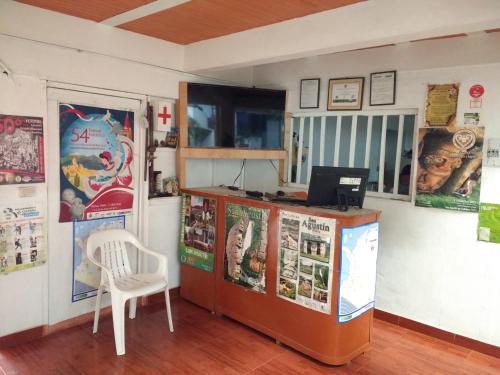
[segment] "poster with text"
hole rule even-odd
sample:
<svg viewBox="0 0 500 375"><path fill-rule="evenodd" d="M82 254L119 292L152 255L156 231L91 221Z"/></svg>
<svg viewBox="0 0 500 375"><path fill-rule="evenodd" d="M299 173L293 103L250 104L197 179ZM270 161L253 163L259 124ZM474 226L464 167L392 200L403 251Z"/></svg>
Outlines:
<svg viewBox="0 0 500 375"><path fill-rule="evenodd" d="M224 278L245 288L261 293L266 293L266 286L265 273L267 253L267 242L269 210L247 206L227 203L225 207L225 231L224 274Z"/></svg>
<svg viewBox="0 0 500 375"><path fill-rule="evenodd" d="M467 127L425 128L419 129L419 146L416 194L416 206L442 208L451 210L471 212L478 212L481 178L483 140L484 136L484 127Z"/></svg>
<svg viewBox="0 0 500 375"><path fill-rule="evenodd" d="M369 224L351 228L342 228L341 233L341 261L339 283L338 320L339 323L345 323L359 316L368 310L374 307L376 275L376 266L378 250L379 222Z"/></svg>
<svg viewBox="0 0 500 375"><path fill-rule="evenodd" d="M77 220L82 220L126 214L132 212L133 198L133 130L134 112L69 104L59 104L60 126L60 222L67 222Z"/></svg>
<svg viewBox="0 0 500 375"><path fill-rule="evenodd" d="M90 261L87 256L87 240L90 234L103 230L114 229L125 229L125 216L118 216L112 217L82 221L75 221L73 224L73 275L72 298L72 302L74 302L95 296L100 283L101 273L99 268Z"/></svg>
<svg viewBox="0 0 500 375"><path fill-rule="evenodd" d="M500 243L500 204L485 203L481 203L479 212L478 235L478 239L482 241L497 243Z"/></svg>
<svg viewBox="0 0 500 375"><path fill-rule="evenodd" d="M180 241L179 245L180 261L183 264L188 264L209 272L213 272L214 264L214 251L216 232L216 200L199 196L183 194Z"/></svg>
<svg viewBox="0 0 500 375"><path fill-rule="evenodd" d="M13 184L39 183L45 181L44 160L43 127L43 119L40 117L30 117L0 114L0 185Z"/></svg>
<svg viewBox="0 0 500 375"><path fill-rule="evenodd" d="M456 122L456 117L459 89L459 83L454 83L452 84L432 84L427 86L427 98L425 116L425 127L441 126L443 127L450 126L455 126Z"/></svg>
<svg viewBox="0 0 500 375"><path fill-rule="evenodd" d="M281 210L279 218L279 253L277 285L277 296L309 308L328 314L331 314L331 303L336 219L307 215Z"/></svg>
<svg viewBox="0 0 500 375"><path fill-rule="evenodd" d="M46 241L45 232L45 222L42 204L36 203L29 203L7 204L4 203L0 205L0 272L5 274L30 268L44 264L47 259Z"/></svg>

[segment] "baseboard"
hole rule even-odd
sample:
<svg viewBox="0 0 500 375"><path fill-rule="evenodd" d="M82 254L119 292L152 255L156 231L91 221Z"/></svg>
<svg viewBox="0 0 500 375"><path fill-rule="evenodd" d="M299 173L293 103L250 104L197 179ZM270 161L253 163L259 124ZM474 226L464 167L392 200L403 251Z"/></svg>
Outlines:
<svg viewBox="0 0 500 375"><path fill-rule="evenodd" d="M440 329L403 317L380 310L376 309L374 311L374 318L417 332L469 349L498 358L500 358L500 347L462 336Z"/></svg>
<svg viewBox="0 0 500 375"><path fill-rule="evenodd" d="M92 311L63 321L52 325L42 325L37 327L0 337L0 348L10 347L20 345L36 339L56 333L66 329L92 322L94 318L94 312ZM144 297L142 301L142 306L166 301L165 300L163 292ZM180 288L178 287L169 290L171 300L180 297ZM102 308L100 314L101 318L112 314L111 306L108 307Z"/></svg>

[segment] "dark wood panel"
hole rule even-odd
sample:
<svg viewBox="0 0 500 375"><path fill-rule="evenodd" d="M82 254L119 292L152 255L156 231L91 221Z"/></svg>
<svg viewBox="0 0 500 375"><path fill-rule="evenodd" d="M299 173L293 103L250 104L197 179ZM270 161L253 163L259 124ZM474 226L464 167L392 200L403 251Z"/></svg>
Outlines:
<svg viewBox="0 0 500 375"><path fill-rule="evenodd" d="M237 0L193 0L180 5L119 26L124 29L166 40L181 44L188 44L199 41L239 32L304 16L353 4L364 0Z"/></svg>

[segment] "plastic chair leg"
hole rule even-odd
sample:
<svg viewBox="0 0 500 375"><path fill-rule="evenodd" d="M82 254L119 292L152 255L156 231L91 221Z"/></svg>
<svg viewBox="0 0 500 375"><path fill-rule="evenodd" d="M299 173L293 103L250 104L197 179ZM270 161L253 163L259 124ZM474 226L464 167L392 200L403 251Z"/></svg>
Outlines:
<svg viewBox="0 0 500 375"><path fill-rule="evenodd" d="M117 355L125 355L125 323L124 319L125 311L125 301L119 296L113 296L112 292L112 306L113 324L115 340L116 351Z"/></svg>
<svg viewBox="0 0 500 375"><path fill-rule="evenodd" d="M93 329L93 334L97 333L101 306L101 300L103 291L103 287L101 286L99 286L97 293L96 303L95 310L94 320Z"/></svg>
<svg viewBox="0 0 500 375"><path fill-rule="evenodd" d="M137 298L131 298L129 302L129 317L130 319L134 319L136 316Z"/></svg>
<svg viewBox="0 0 500 375"><path fill-rule="evenodd" d="M165 290L165 298L167 311L167 315L169 327L170 332L174 333L171 310L169 293L168 286Z"/></svg>

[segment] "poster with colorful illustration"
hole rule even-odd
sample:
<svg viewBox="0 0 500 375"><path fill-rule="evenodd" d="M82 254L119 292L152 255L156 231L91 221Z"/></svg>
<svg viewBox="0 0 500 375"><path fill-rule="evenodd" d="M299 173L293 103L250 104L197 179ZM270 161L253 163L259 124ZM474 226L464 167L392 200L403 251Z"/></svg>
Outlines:
<svg viewBox="0 0 500 375"><path fill-rule="evenodd" d="M277 287L277 296L296 303L308 308L328 314L331 314L331 302L336 219L307 215L281 210L279 218L279 253Z"/></svg>
<svg viewBox="0 0 500 375"><path fill-rule="evenodd" d="M45 221L43 211L43 205L39 203L29 203L7 204L3 203L0 207L0 272L5 274L30 268L44 264L47 259L45 227L44 229Z"/></svg>
<svg viewBox="0 0 500 375"><path fill-rule="evenodd" d="M265 273L267 253L267 242L269 210L241 205L227 203L225 207L225 225L224 276L225 279L249 289L261 293L266 293L266 288Z"/></svg>
<svg viewBox="0 0 500 375"><path fill-rule="evenodd" d="M478 240L483 241L496 243L500 243L500 204L485 203L481 203L479 212L478 235Z"/></svg>
<svg viewBox="0 0 500 375"><path fill-rule="evenodd" d="M459 86L458 82L453 84L432 84L427 86L427 98L425 116L425 127L441 126L443 127L450 126L455 126L456 122L456 116L459 90Z"/></svg>
<svg viewBox="0 0 500 375"><path fill-rule="evenodd" d="M426 128L419 129L419 146L416 194L416 206L431 207L470 212L478 212L479 205L484 127L466 127Z"/></svg>
<svg viewBox="0 0 500 375"><path fill-rule="evenodd" d="M180 263L187 264L209 272L213 272L214 264L214 251L216 232L216 200L199 196L184 194L182 202L182 218L179 248L180 256Z"/></svg>
<svg viewBox="0 0 500 375"><path fill-rule="evenodd" d="M368 310L374 307L376 276L376 266L378 250L379 222L369 224L350 228L342 228L341 233L341 260L339 282L338 319L338 323L345 323L361 315Z"/></svg>
<svg viewBox="0 0 500 375"><path fill-rule="evenodd" d="M90 234L103 230L114 229L125 229L125 216L116 216L107 218L95 219L84 221L75 221L73 224L73 275L72 298L72 302L74 302L95 296L100 283L101 273L99 268L90 262L86 254L87 248L87 240Z"/></svg>
<svg viewBox="0 0 500 375"><path fill-rule="evenodd" d="M43 127L43 119L40 117L30 117L0 114L0 185L11 184L16 184L39 183L45 181L44 160Z"/></svg>
<svg viewBox="0 0 500 375"><path fill-rule="evenodd" d="M60 128L60 222L65 222L113 216L131 213L133 204L133 131L134 113L130 111L125 111L69 104L59 104Z"/></svg>

